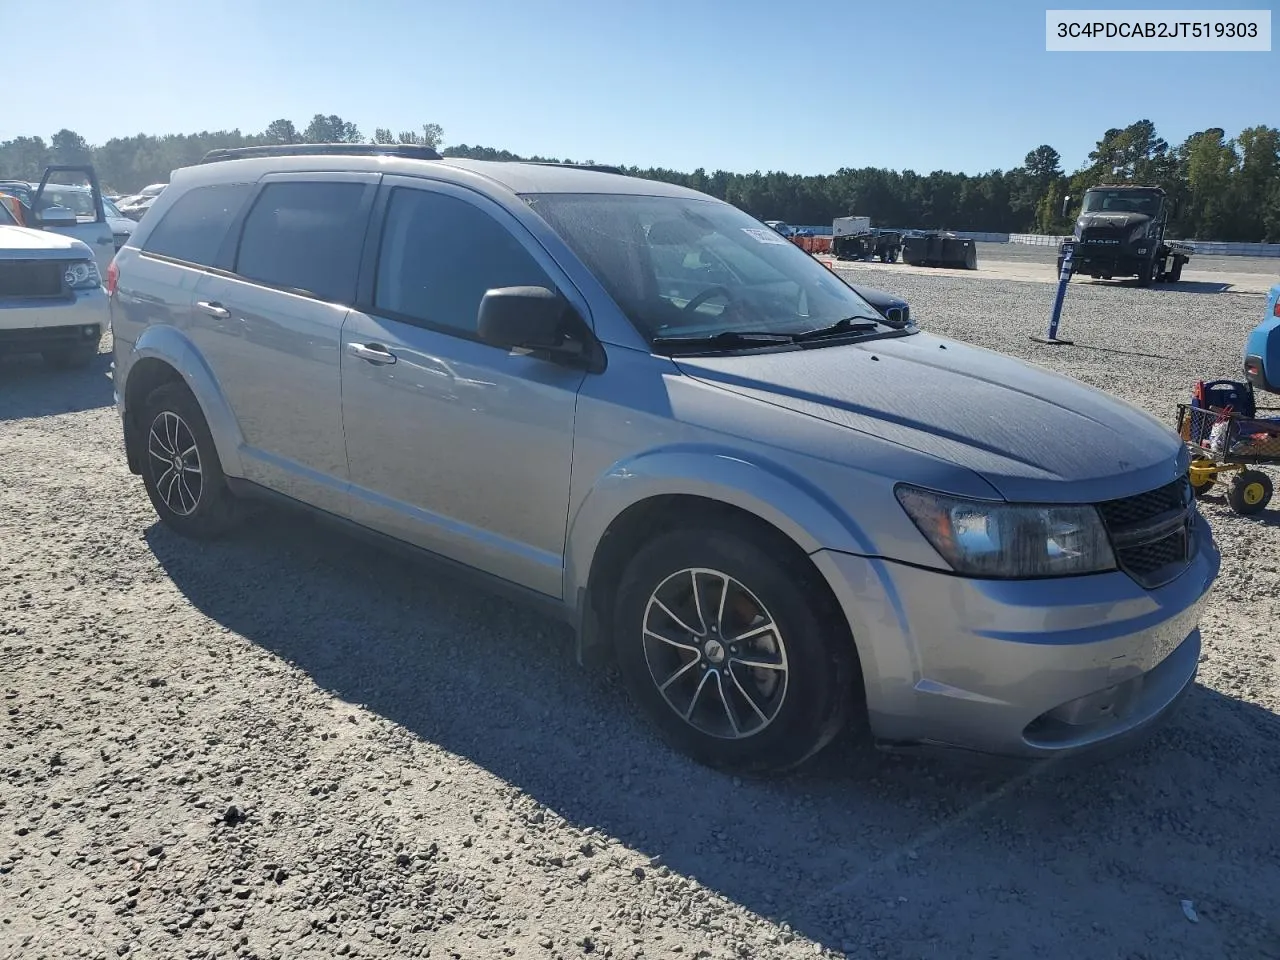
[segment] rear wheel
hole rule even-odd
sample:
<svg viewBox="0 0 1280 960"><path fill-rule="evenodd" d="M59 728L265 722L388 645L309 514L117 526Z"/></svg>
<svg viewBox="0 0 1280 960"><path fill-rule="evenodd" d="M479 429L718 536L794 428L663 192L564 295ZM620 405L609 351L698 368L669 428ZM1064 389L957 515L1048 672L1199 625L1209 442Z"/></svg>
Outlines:
<svg viewBox="0 0 1280 960"><path fill-rule="evenodd" d="M668 744L710 767L744 773L769 774L790 770L818 752L836 736L850 715L857 660L840 611L818 586L803 557L766 538L715 528L692 529L664 533L641 548L621 576L613 627L618 665L627 691Z"/></svg>
<svg viewBox="0 0 1280 960"><path fill-rule="evenodd" d="M1182 268L1185 262L1183 258L1175 256L1166 278L1168 282L1175 283L1179 281L1181 276Z"/></svg>
<svg viewBox="0 0 1280 960"><path fill-rule="evenodd" d="M185 384L168 383L159 387L148 396L140 412L140 435L143 481L149 497L160 519L179 534L194 539L213 539L225 533L240 520L240 505L228 488L207 423L198 403Z"/></svg>
<svg viewBox="0 0 1280 960"><path fill-rule="evenodd" d="M1272 484L1268 475L1259 470L1244 470L1233 479L1228 495L1228 502L1233 511L1241 515L1251 515L1263 511L1268 504L1273 492Z"/></svg>

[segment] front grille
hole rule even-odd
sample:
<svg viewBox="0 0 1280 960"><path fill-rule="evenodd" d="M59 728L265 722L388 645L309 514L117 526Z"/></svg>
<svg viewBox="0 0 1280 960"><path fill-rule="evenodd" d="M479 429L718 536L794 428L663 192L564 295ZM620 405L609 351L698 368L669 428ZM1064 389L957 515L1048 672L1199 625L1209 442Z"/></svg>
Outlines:
<svg viewBox="0 0 1280 960"><path fill-rule="evenodd" d="M1189 479L1185 476L1152 491L1099 504L1098 508L1113 544L1119 566L1142 586L1151 589L1173 580L1190 562L1194 542L1191 527L1192 496Z"/></svg>
<svg viewBox="0 0 1280 960"><path fill-rule="evenodd" d="M64 283L65 262L53 260L0 260L0 297L11 298L58 298L68 296Z"/></svg>

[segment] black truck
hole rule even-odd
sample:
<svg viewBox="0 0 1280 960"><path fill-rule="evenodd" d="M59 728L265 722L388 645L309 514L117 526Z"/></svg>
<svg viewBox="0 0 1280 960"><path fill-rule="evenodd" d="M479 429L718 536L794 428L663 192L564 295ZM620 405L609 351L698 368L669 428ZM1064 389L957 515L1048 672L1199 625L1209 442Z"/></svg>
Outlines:
<svg viewBox="0 0 1280 960"><path fill-rule="evenodd" d="M1084 194L1081 212L1076 222L1072 237L1060 246L1057 263L1060 274L1067 245L1073 246L1072 272L1102 279L1136 276L1141 287L1158 281L1178 282L1182 268L1194 252L1190 245L1166 238L1169 219L1176 213L1176 203L1159 186L1119 184L1090 187ZM1068 214L1072 197L1064 197L1062 212L1064 217Z"/></svg>

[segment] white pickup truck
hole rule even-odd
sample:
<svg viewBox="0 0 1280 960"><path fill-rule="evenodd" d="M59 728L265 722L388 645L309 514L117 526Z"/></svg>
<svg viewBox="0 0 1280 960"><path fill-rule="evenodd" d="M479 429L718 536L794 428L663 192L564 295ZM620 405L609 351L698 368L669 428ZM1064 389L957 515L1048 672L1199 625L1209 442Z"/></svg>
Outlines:
<svg viewBox="0 0 1280 960"><path fill-rule="evenodd" d="M40 190L30 206L0 185L0 354L39 353L53 367L84 367L98 354L101 339L109 323L109 305L99 265L104 256L108 266L115 250L111 231L105 220L78 218L74 210L40 203ZM95 209L102 209L95 175L91 177ZM107 243L97 242L104 228Z"/></svg>

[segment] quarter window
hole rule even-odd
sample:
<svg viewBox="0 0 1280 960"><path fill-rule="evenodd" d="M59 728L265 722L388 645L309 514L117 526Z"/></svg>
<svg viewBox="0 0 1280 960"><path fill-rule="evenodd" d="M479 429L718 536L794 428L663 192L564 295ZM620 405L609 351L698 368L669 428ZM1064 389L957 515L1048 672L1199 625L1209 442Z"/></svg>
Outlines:
<svg viewBox="0 0 1280 960"><path fill-rule="evenodd" d="M395 188L390 195L379 259L374 304L377 309L410 320L472 334L476 333L479 305L487 290L499 287L529 285L555 288L547 274L507 228L471 203L448 195L417 189Z"/></svg>
<svg viewBox="0 0 1280 960"><path fill-rule="evenodd" d="M367 185L354 182L299 181L267 184L246 219L234 271L244 278L328 301L347 304L353 303L367 213L363 203Z"/></svg>
<svg viewBox="0 0 1280 960"><path fill-rule="evenodd" d="M228 229L252 189L252 184L220 184L193 188L175 201L147 238L144 248L147 252L202 266L213 266Z"/></svg>

